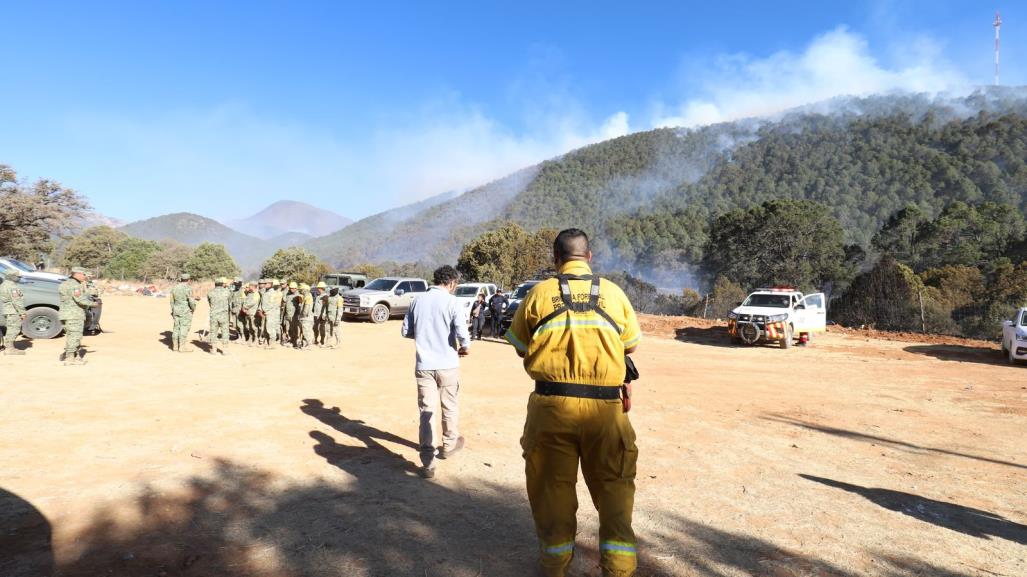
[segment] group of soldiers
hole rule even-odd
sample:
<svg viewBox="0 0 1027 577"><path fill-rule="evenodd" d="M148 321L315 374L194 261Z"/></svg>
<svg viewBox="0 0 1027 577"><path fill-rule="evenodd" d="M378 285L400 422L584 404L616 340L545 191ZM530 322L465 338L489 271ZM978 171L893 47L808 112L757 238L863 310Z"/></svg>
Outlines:
<svg viewBox="0 0 1027 577"><path fill-rule="evenodd" d="M215 287L206 295L210 310L207 338L211 354L227 354L227 347L233 336L245 346L270 349L276 346L311 351L313 347L336 348L340 343L340 329L343 311L343 298L336 287L329 288L323 281L312 287L305 283L276 279L262 279L248 283L237 277L233 282L223 277L215 280ZM189 337L197 299L193 296L190 276L182 273L179 283L172 289L170 297L171 311L174 322L172 333L172 350L179 352L191 352Z"/></svg>

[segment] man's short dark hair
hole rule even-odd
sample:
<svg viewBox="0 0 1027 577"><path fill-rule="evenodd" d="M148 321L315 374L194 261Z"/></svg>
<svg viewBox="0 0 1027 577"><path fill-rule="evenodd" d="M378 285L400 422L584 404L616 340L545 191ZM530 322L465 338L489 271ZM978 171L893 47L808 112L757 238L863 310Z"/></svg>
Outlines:
<svg viewBox="0 0 1027 577"><path fill-rule="evenodd" d="M453 267L449 265L445 265L435 270L433 274L433 281L435 285L445 285L460 279L460 273Z"/></svg>
<svg viewBox="0 0 1027 577"><path fill-rule="evenodd" d="M573 260L585 260L590 249L588 235L583 231L576 228L564 229L559 233L554 241L554 254L560 261Z"/></svg>

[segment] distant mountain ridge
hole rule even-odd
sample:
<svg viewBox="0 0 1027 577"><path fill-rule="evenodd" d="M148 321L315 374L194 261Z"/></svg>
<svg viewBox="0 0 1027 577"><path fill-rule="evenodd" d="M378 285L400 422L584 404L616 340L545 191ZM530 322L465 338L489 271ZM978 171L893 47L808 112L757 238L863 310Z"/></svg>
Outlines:
<svg viewBox="0 0 1027 577"><path fill-rule="evenodd" d="M299 244L310 237L297 233L289 233L267 240L244 234L228 227L212 219L191 213L175 213L129 223L118 229L133 237L157 241L170 240L193 246L206 242L222 244L245 271L252 272L259 268L260 264L278 249Z"/></svg>
<svg viewBox="0 0 1027 577"><path fill-rule="evenodd" d="M302 202L290 200L283 200L274 203L248 218L225 221L224 225L248 235L264 239L270 239L290 233L299 233L312 237L325 236L341 229L354 221L336 213Z"/></svg>
<svg viewBox="0 0 1027 577"><path fill-rule="evenodd" d="M772 118L748 119L691 129L669 128L636 133L577 149L451 198L373 215L328 236L311 240L304 246L334 266L344 267L370 261L453 263L464 244L502 219L516 222L531 230L576 226L592 232L607 263L630 267L637 258L671 268L689 266L680 254L695 254L694 247L662 247L644 234L623 235L625 230L656 230L669 236L668 227L684 226L684 220L661 222L658 218L687 213L690 230L677 233L691 244L701 243L710 216L776 198L816 200L827 205L841 222L849 240L864 246L885 218L912 201L935 214L947 201L999 198L1004 190L1023 201L1027 198L1018 150L1027 137L1019 132L1022 119L1027 118L1027 90L1023 87L983 88L966 97L903 94L837 98L787 111ZM974 131L991 131L1002 156L992 157ZM649 224L632 229L632 222L645 220Z"/></svg>

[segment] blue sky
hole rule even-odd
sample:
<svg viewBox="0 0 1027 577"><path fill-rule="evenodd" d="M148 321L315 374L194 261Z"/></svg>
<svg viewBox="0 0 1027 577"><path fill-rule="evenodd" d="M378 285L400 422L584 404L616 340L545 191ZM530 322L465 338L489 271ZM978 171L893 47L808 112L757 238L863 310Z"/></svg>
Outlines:
<svg viewBox="0 0 1027 577"><path fill-rule="evenodd" d="M302 200L357 218L445 191L466 189L584 144L657 126L701 124L775 111L841 94L902 90L962 92L992 81L993 10L1003 10L1003 84L1027 84L1027 5L1019 3L947 2L470 2L14 2L0 2L3 35L0 44L0 162L12 165L23 178L51 177L85 194L98 212L127 221L183 210L222 219L246 216L281 198Z"/></svg>

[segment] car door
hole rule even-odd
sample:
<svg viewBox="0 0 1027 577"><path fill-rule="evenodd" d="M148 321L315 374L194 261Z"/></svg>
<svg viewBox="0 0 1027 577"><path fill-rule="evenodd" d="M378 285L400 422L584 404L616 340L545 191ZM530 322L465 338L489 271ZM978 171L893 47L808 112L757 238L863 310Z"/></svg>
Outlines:
<svg viewBox="0 0 1027 577"><path fill-rule="evenodd" d="M824 293L816 293L805 296L801 302L801 319L800 323L796 323L798 328L805 332L821 332L826 331L826 299Z"/></svg>
<svg viewBox="0 0 1027 577"><path fill-rule="evenodd" d="M400 314L404 313L408 310L413 298L411 283L408 281L401 281L393 290L395 296L393 306L391 307L394 314Z"/></svg>

